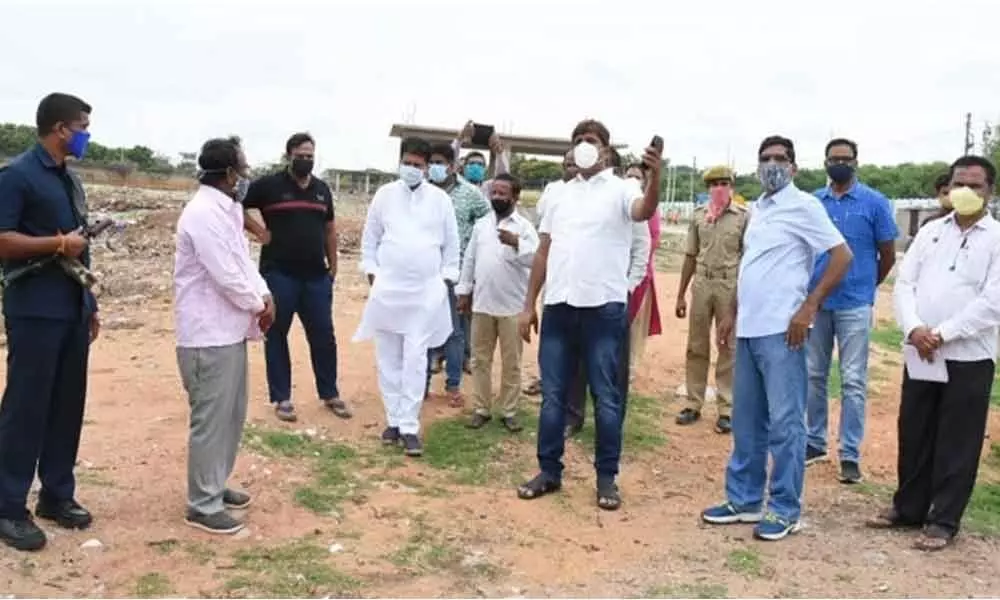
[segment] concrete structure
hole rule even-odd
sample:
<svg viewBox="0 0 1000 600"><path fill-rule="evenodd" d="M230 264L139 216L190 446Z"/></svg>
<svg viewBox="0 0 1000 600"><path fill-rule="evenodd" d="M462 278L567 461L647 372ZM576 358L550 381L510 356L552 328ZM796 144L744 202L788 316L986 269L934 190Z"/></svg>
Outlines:
<svg viewBox="0 0 1000 600"><path fill-rule="evenodd" d="M346 193L363 193L370 196L380 186L397 178L399 174L381 171L376 169L356 170L328 169L323 175L335 194L339 194L342 190Z"/></svg>
<svg viewBox="0 0 1000 600"><path fill-rule="evenodd" d="M535 137L499 133L506 147L510 152L515 153L559 157L563 156L571 146L571 140L567 138ZM454 140L458 132L454 129L429 127L405 124L394 124L389 133L390 137L403 138L413 136L422 138L432 143L439 142L450 142ZM484 146L470 145L463 145L463 149L489 150ZM612 144L617 149L622 150L628 147L624 144Z"/></svg>

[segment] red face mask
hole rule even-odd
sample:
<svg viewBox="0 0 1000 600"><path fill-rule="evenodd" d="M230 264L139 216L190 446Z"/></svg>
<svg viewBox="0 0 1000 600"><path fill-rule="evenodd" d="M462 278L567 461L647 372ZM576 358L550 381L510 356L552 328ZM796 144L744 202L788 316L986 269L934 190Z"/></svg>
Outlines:
<svg viewBox="0 0 1000 600"><path fill-rule="evenodd" d="M710 189L710 197L706 209L706 222L713 223L717 220L729 205L731 198L731 188L724 186L715 186Z"/></svg>

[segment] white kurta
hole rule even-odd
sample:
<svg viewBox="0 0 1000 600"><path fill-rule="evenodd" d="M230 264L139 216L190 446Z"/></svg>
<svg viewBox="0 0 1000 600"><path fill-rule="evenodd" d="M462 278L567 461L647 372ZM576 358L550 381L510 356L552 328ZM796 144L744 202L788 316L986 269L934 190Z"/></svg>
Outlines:
<svg viewBox="0 0 1000 600"><path fill-rule="evenodd" d="M371 339L376 332L397 333L413 339L416 344L436 347L444 344L453 329L445 279L456 283L459 278L459 245L456 218L451 200L444 191L426 182L413 191L399 180L379 187L371 203L362 237L362 271L375 277L358 329L354 337L355 341Z"/></svg>

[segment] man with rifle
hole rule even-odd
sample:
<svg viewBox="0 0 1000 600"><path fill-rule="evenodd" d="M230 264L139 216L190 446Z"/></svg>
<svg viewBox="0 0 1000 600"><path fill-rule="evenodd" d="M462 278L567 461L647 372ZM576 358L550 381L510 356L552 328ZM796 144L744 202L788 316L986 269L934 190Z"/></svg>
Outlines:
<svg viewBox="0 0 1000 600"><path fill-rule="evenodd" d="M0 541L19 550L40 550L46 543L45 534L33 521L27 509L27 496L37 469L42 486L34 514L66 528L81 529L91 525L92 515L75 500L74 470L83 420L90 343L97 337L99 326L96 299L88 286L90 257L87 246L85 197L81 181L67 169L67 157L81 158L87 148L90 106L75 96L55 92L44 98L37 108L38 144L12 161L0 175L0 255L6 275L22 274L4 279L3 306L8 343L7 380L0 409ZM43 263L39 266L23 269L30 263Z"/></svg>

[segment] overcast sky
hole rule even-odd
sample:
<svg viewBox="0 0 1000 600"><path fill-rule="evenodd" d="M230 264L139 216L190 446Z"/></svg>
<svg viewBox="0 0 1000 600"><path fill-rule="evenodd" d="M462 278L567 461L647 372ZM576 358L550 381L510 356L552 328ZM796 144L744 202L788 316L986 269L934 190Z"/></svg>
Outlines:
<svg viewBox="0 0 1000 600"><path fill-rule="evenodd" d="M760 138L778 132L796 141L802 166L819 166L824 143L833 135L851 137L859 143L862 163L952 160L962 152L965 112L972 112L977 146L984 120L1000 120L1000 56L996 43L1000 0L841 0L837 2L712 0L647 3L539 0L403 2L361 0L264 2L248 0L55 2L48 0L0 0L0 122L33 123L37 101L49 91L71 91L94 105L92 139L110 146L144 144L175 158L179 151L195 151L207 137L233 133L243 136L251 163L277 159L290 132L307 129L316 136L321 167L394 169L398 142L388 137L391 124L411 118L415 124L457 128L469 117L521 135L568 136L577 120L592 116L608 124L614 141L642 147L655 132L666 138L666 153L676 162L722 163L731 155L739 170L752 170Z"/></svg>

